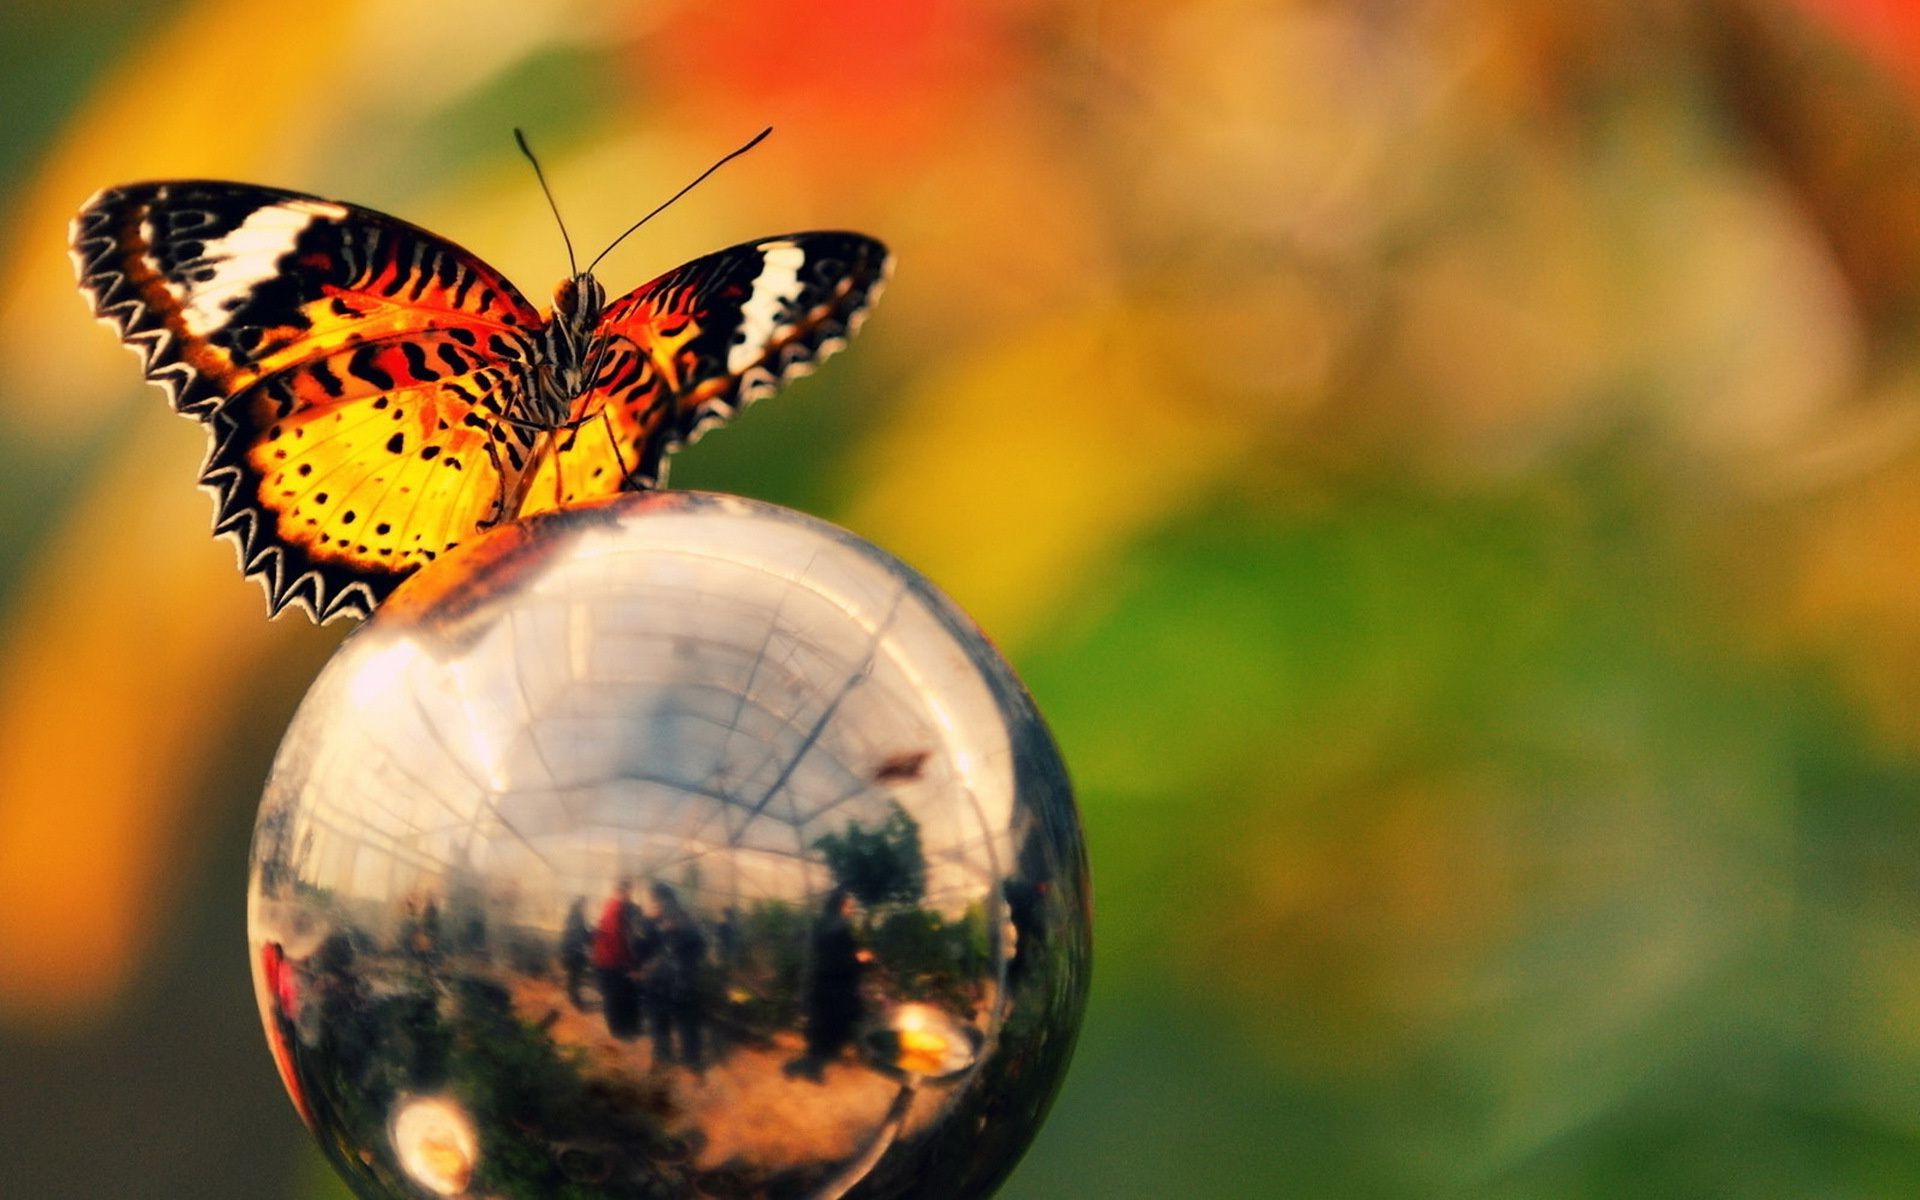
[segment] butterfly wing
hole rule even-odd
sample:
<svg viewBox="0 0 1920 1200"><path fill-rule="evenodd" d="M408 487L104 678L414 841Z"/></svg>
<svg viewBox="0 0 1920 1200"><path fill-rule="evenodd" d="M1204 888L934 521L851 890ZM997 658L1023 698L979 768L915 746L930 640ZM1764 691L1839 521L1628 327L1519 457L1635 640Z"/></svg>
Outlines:
<svg viewBox="0 0 1920 1200"><path fill-rule="evenodd" d="M469 253L423 229L366 209L275 189L212 181L183 181L111 187L88 201L72 224L72 248L82 290L100 316L141 356L147 377L165 387L176 410L208 423L212 444L200 480L216 497L215 531L234 540L244 574L260 579L274 612L296 603L322 622L336 615L365 615L402 577L495 519L526 465L533 440L505 418L525 402L541 317L508 281Z"/></svg>
<svg viewBox="0 0 1920 1200"><path fill-rule="evenodd" d="M813 232L788 235L735 246L691 261L610 304L600 321L600 360L586 392L575 402L567 428L557 432L534 466L523 512L559 507L621 490L650 487L662 481L665 455L844 347L885 285L893 260L881 242L852 232Z"/></svg>

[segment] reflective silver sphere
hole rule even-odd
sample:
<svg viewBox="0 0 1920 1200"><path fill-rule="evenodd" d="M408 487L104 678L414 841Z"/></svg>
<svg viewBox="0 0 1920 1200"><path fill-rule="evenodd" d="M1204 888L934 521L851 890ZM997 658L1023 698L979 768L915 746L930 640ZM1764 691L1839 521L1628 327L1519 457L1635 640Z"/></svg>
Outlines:
<svg viewBox="0 0 1920 1200"><path fill-rule="evenodd" d="M266 787L253 845L248 919L255 984L270 1045L296 1107L361 1198L978 1197L992 1192L1029 1143L1060 1081L1085 1002L1090 957L1087 870L1077 818L1059 755L1023 687L971 623L915 572L848 532L767 504L693 493L648 493L501 527L419 573L341 647L297 712Z"/></svg>

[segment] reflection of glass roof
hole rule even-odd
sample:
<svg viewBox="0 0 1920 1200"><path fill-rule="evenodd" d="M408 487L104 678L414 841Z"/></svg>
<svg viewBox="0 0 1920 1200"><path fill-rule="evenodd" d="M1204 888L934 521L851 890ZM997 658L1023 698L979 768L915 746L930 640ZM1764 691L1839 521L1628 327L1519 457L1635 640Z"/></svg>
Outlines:
<svg viewBox="0 0 1920 1200"><path fill-rule="evenodd" d="M276 799L295 804L295 874L354 900L384 903L465 875L529 923L553 924L574 895L596 900L619 878L670 883L704 913L771 899L805 904L833 883L816 841L854 825L877 829L897 802L916 823L927 866L926 906L954 915L987 897L1012 867L1013 782L1003 715L962 647L905 576L826 528L729 508L651 515L613 530L577 534L506 602L506 614L449 657L441 644L370 626L328 669L301 712L276 771Z"/></svg>

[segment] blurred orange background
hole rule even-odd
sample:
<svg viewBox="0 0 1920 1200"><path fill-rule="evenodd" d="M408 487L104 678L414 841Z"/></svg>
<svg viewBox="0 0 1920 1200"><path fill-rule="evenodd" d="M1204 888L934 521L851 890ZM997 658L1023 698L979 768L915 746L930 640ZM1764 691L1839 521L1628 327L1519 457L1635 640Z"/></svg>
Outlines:
<svg viewBox="0 0 1920 1200"><path fill-rule="evenodd" d="M1920 58L1920 8L1887 0L1102 4L1049 0L698 4L483 0L266 6L231 0L24 0L0 14L0 1190L0 1196L337 1198L264 1053L245 975L241 893L251 813L274 746L305 686L345 629L266 619L191 483L203 447L74 293L64 224L94 189L146 177L222 176L340 197L419 222L474 250L540 297L565 268L558 234L509 130L528 128L579 243L604 241L765 123L777 133L622 246L600 271L614 293L710 248L793 229L846 226L890 242L898 277L850 353L676 459L673 484L757 495L839 521L908 559L969 609L1025 673L1076 775L1095 865L1101 953L1076 1067L1008 1197L1907 1195L1920 1188Z"/></svg>

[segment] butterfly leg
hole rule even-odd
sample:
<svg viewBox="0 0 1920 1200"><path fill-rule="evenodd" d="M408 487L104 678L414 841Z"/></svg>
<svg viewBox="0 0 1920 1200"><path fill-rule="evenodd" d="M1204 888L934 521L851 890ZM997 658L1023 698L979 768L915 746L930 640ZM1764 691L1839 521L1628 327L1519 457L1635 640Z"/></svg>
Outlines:
<svg viewBox="0 0 1920 1200"><path fill-rule="evenodd" d="M507 505L507 474L497 446L498 436L490 432L484 444L487 454L494 469L496 484L496 496L489 514L477 522L477 527L483 530L493 528L505 518Z"/></svg>
<svg viewBox="0 0 1920 1200"><path fill-rule="evenodd" d="M639 468L628 468L626 459L607 409L602 407L598 414L621 472L624 491L627 482L631 481L633 474Z"/></svg>
<svg viewBox="0 0 1920 1200"><path fill-rule="evenodd" d="M563 506L564 490L563 484L564 462L557 452L553 461L554 468L553 473L553 508L558 509ZM566 435L568 439L566 446L560 449L571 449L574 439L578 439L577 425L570 427Z"/></svg>
<svg viewBox="0 0 1920 1200"><path fill-rule="evenodd" d="M522 502L525 472L531 470L532 463L525 459L517 459L508 446L503 461L502 451L505 440L518 434L527 436L537 452L540 426L514 416L514 410L519 407L526 393L522 390L511 396L499 412L500 422L489 428L485 447L495 473L496 493L492 509L488 517L479 523L480 528L489 529L505 521L512 511L517 512ZM508 462L513 463L519 471L510 493Z"/></svg>

